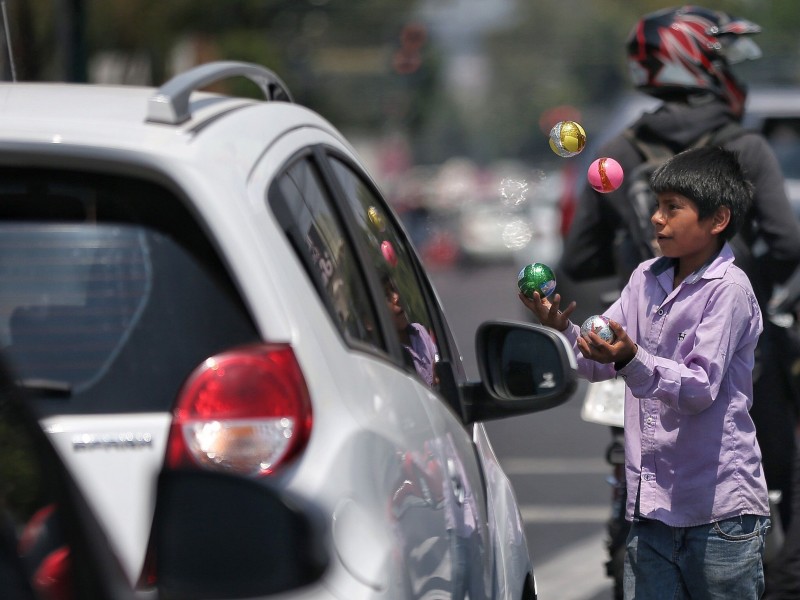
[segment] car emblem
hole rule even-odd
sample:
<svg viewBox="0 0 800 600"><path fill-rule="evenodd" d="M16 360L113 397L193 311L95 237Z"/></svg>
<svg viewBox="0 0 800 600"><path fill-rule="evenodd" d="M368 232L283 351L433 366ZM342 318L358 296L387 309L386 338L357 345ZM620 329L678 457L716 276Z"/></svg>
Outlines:
<svg viewBox="0 0 800 600"><path fill-rule="evenodd" d="M88 434L86 433L74 436L72 440L73 450L78 451L100 449L132 449L152 446L152 435L149 433L118 432L120 433Z"/></svg>

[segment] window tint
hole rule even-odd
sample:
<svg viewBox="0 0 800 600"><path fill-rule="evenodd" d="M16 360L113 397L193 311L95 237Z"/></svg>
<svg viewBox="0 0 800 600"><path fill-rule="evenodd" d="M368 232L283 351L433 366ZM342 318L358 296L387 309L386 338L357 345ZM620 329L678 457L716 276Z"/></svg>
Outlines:
<svg viewBox="0 0 800 600"><path fill-rule="evenodd" d="M438 358L438 352L431 315L428 309L422 287L415 274L413 257L406 244L405 238L384 209L384 204L352 169L339 159L331 158L331 162L338 181L344 191L357 224L357 229L368 252L372 267L381 281L386 301L380 308L388 311L404 350L409 371L417 373L429 385L435 385L434 365Z"/></svg>
<svg viewBox="0 0 800 600"><path fill-rule="evenodd" d="M341 223L332 209L330 197L322 185L318 172L309 159L301 159L292 165L277 181L277 188L270 191L270 201L274 212L304 264L332 318L346 340L366 343L374 347L383 347L369 295L352 248L343 232Z"/></svg>
<svg viewBox="0 0 800 600"><path fill-rule="evenodd" d="M12 355L18 371L24 379L61 381L70 386L89 386L105 372L124 343L124 339L140 316L150 294L152 266L143 237L138 231L116 227L88 229L84 226L0 224L0 281L2 285L2 307L4 319L0 320L0 340Z"/></svg>
<svg viewBox="0 0 800 600"><path fill-rule="evenodd" d="M45 414L144 412L170 410L186 376L206 358L232 346L258 341L258 333L224 269L201 230L174 196L161 188L136 180L42 170L0 174L0 348L29 390L35 392L37 407Z"/></svg>

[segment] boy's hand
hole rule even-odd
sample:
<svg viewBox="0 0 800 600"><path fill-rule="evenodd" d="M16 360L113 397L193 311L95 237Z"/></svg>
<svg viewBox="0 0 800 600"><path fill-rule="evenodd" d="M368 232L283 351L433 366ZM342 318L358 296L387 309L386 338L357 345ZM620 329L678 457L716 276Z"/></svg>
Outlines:
<svg viewBox="0 0 800 600"><path fill-rule="evenodd" d="M616 337L615 341L609 344L592 331L577 339L577 344L584 357L603 364L614 363L617 369L621 368L634 358L638 348L618 322L610 320L609 325Z"/></svg>
<svg viewBox="0 0 800 600"><path fill-rule="evenodd" d="M559 308L561 299L559 294L555 294L552 302L539 296L538 292L534 292L532 299L519 292L519 297L525 306L530 309L539 320L541 324L555 329L559 331L564 331L567 327L569 323L569 315L576 309L576 304L573 300L562 312Z"/></svg>

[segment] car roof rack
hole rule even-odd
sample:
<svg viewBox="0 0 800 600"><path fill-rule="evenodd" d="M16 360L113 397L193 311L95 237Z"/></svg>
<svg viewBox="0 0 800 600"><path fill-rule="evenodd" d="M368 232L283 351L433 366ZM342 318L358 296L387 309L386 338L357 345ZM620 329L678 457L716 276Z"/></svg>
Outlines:
<svg viewBox="0 0 800 600"><path fill-rule="evenodd" d="M266 100L294 102L288 88L275 73L257 64L234 61L216 61L197 66L174 77L161 86L156 93L148 101L146 121L176 125L182 123L191 118L191 112L189 108L189 98L192 92L222 80L238 76L246 77L260 87Z"/></svg>

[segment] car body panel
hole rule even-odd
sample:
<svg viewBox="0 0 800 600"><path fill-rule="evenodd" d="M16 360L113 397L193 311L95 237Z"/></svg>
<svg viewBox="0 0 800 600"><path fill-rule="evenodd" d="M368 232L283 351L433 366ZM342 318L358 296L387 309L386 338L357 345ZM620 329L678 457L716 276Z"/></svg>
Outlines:
<svg viewBox="0 0 800 600"><path fill-rule="evenodd" d="M334 407L337 412L344 404L362 426L375 433L376 437L358 446L354 456L364 456L365 464L355 470L351 485L368 484L364 489L356 489L346 501L339 501L333 509L345 520L353 519L353 514L374 515L377 507L363 508L363 499L374 495L374 477L385 477L393 487L391 496L382 498L397 520L408 523L408 513L432 512L426 519L430 527L415 532L413 526L404 525L400 547L406 547L405 567L412 589L432 591L433 578L450 579L450 565L443 565L444 572L434 575L435 569L415 570L414 566L439 553L449 553L448 542L453 523L454 500L451 487L442 485L448 474L436 471L438 465L447 464L444 452L449 443L448 429L458 431L469 447L469 459L475 466L474 453L463 425L455 424L456 416L445 409L441 399L429 396L429 389L382 361L345 348L339 336L330 326L328 315L313 302L301 312L310 318L294 324L293 344L298 350L301 364L305 362L304 350L313 350L317 356L308 358L308 364L326 364L333 374L350 368L353 378L363 380L340 394ZM263 195L258 192L266 182L259 184L259 173L273 174L280 163L272 157L292 156L312 144L323 144L343 152L349 152L348 148L330 135L310 128L291 131L273 144L254 172L251 196L254 205L264 204ZM377 557L382 556L381 549L392 546L373 540L377 545L374 549L361 536L351 541L344 532L336 528L334 538L341 559L361 580L378 589L386 587L385 575L389 572ZM316 297L313 288L300 285L285 290L294 306L303 306L309 297ZM313 387L320 370L316 366L308 379L312 397L322 397L336 385L334 377L321 383L317 394ZM394 454L380 455L377 449L383 446L378 439L391 439L393 432L400 432L402 441L398 441ZM296 260L294 253L276 262L274 253L270 260L290 270ZM406 388L401 412L389 398ZM303 464L314 465L310 478L318 478L319 460L309 459ZM407 437L414 432L427 431L427 436L414 443ZM421 422L430 418L437 413L439 425L432 428ZM296 486L304 474L301 466L291 485ZM320 351L342 345L343 354ZM415 415L408 411L414 403L425 411ZM480 475L473 468L472 479L480 486ZM316 344L304 344L305 337L315 337ZM306 457L313 456L313 438ZM364 395L352 394L353 389L364 390ZM352 464L352 460L341 460L340 464ZM337 476L347 478L347 473L339 472ZM316 421L328 423L327 416ZM364 473L374 473L364 479Z"/></svg>
<svg viewBox="0 0 800 600"><path fill-rule="evenodd" d="M90 502L101 523L110 534L110 541L129 577L134 578L141 572L145 549L148 543L152 514L141 506L141 498L155 498L156 477L163 463L171 414L136 414L91 416L62 415L42 419L41 424L65 465L68 465L76 483Z"/></svg>

